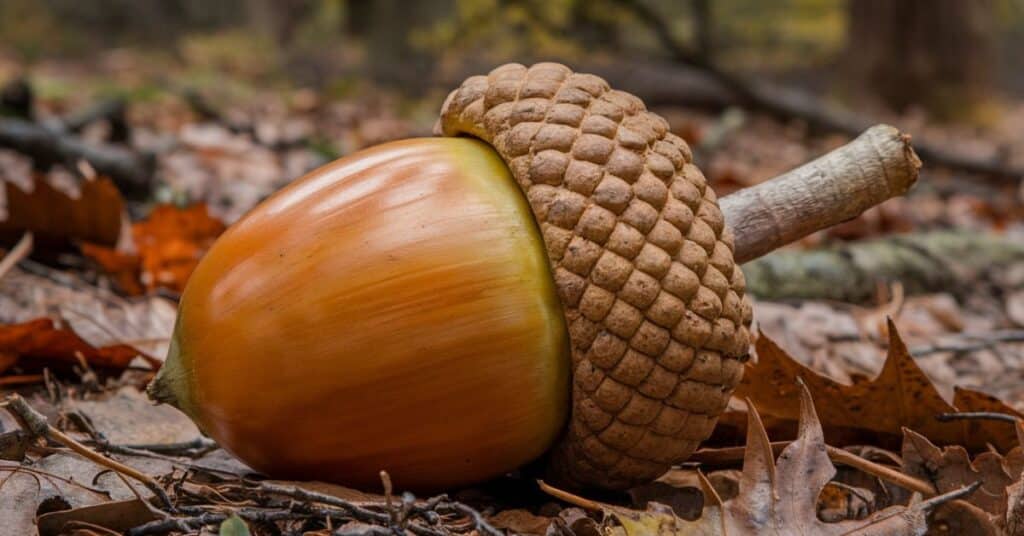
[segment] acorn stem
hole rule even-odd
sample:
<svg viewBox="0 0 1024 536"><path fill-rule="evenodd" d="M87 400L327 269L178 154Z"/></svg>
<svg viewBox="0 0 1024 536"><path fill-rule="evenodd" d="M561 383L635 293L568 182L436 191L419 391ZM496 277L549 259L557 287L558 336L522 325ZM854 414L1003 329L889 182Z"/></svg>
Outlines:
<svg viewBox="0 0 1024 536"><path fill-rule="evenodd" d="M854 218L866 210L891 198L906 193L916 181L921 162L911 147L909 136L888 125L875 125L852 141L800 167L760 184L723 197L719 201L726 223L732 229L735 239L734 259L739 263L747 262L815 232Z"/></svg>

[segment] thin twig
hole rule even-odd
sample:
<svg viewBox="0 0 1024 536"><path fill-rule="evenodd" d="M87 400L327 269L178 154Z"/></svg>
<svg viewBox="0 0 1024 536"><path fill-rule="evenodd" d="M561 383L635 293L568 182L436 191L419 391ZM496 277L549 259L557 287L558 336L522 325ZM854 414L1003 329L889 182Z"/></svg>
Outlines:
<svg viewBox="0 0 1024 536"><path fill-rule="evenodd" d="M839 448L827 446L827 452L829 457L833 462L855 468L883 480L907 489L929 495L937 494L935 488L927 482L908 475L884 465L876 463ZM720 465L738 463L743 460L745 447L731 447L720 449L705 449L697 452L687 461L710 465ZM791 442L785 441L771 443L774 456L778 456Z"/></svg>
<svg viewBox="0 0 1024 536"><path fill-rule="evenodd" d="M960 353L986 349L1001 343L1015 343L1024 342L1024 330L1000 330L987 333L965 333L959 336L957 341L911 348L909 353L915 357L944 352Z"/></svg>
<svg viewBox="0 0 1024 536"><path fill-rule="evenodd" d="M918 504L917 507L925 511L930 510L944 503L968 496L981 487L983 483L979 480L970 485L933 497Z"/></svg>
<svg viewBox="0 0 1024 536"><path fill-rule="evenodd" d="M833 462L852 467L883 480L907 489L927 495L934 495L938 492L931 484L923 480L908 475L890 467L870 461L847 451L831 446L826 446L829 457Z"/></svg>
<svg viewBox="0 0 1024 536"><path fill-rule="evenodd" d="M31 253L33 246L33 234L30 232L25 232L17 243L0 261L0 279L2 279L10 270Z"/></svg>
<svg viewBox="0 0 1024 536"><path fill-rule="evenodd" d="M598 501L594 501L555 487L542 480L537 480L538 485L542 491L553 497L562 501L587 510L594 511L603 511L604 505Z"/></svg>

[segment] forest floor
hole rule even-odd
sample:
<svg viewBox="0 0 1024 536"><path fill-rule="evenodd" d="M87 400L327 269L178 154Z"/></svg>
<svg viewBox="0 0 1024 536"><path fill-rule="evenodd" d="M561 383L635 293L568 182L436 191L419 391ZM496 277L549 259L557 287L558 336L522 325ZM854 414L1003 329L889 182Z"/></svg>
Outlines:
<svg viewBox="0 0 1024 536"><path fill-rule="evenodd" d="M118 182L71 163L39 173L27 152L0 148L0 244L8 249L0 267L0 389L21 395L50 422L46 441L11 410L0 413L0 535L205 533L240 534L390 534L394 533L669 534L698 529L720 534L753 534L734 528L756 518L747 482L765 480L783 444L766 445L755 431L763 424L771 441L789 442L770 485L799 513L784 526L815 534L826 521L848 530L895 526L892 533L913 534L927 522L934 534L1024 534L1021 474L1024 400L1024 254L997 258L947 288L868 280L870 299L854 303L802 296L756 299L757 350L736 400L697 460L626 494L586 498L542 490L520 474L430 500L366 493L330 484L265 480L204 438L188 419L170 407L150 405L141 391L166 351L181 290L193 266L223 229L284 184L339 156L390 140L429 135L443 92L412 100L368 87L319 93L305 88L256 89L259 84L200 75L171 83L125 52L94 66L46 62L33 69L32 123L55 128L113 98L125 100L125 116L100 114L73 133L88 145L120 147L153 157L153 192L141 196L118 192ZM789 249L803 250L942 229L1024 245L1024 183L935 167L926 162L917 188L905 198L895 199L837 228L811 236ZM732 109L722 112L673 107L656 110L694 147L699 163L719 195L764 181L849 141L842 136L809 132L805 125ZM1016 166L1024 164L1024 102L1010 103L996 122L984 128L931 123L919 115L884 118L915 137ZM147 474L171 501L108 465L75 452L76 444ZM793 463L803 463L814 489L785 496L808 482L792 482ZM836 475L822 441L848 453ZM0 82L10 81L20 66L0 57ZM939 422L937 414L986 411L965 421ZM35 231L34 247L15 247L25 228ZM818 414L794 386L803 377ZM744 397L763 417L750 421Z"/></svg>

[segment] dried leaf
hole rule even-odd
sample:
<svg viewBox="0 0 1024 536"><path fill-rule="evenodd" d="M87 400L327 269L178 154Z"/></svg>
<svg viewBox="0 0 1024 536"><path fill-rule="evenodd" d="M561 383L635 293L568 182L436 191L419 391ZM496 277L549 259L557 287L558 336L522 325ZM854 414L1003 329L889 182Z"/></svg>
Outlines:
<svg viewBox="0 0 1024 536"><path fill-rule="evenodd" d="M939 506L928 518L929 534L942 535L952 534L957 535L982 536L1000 536L1004 534L993 522L988 513L974 505L961 500L954 500Z"/></svg>
<svg viewBox="0 0 1024 536"><path fill-rule="evenodd" d="M144 395L133 387L123 387L110 397L100 400L67 400L63 407L65 411L77 411L87 417L94 428L105 436L108 441L115 444L154 444L186 442L199 438L200 432L192 420L179 411L167 405L155 405Z"/></svg>
<svg viewBox="0 0 1024 536"><path fill-rule="evenodd" d="M1008 536L1024 536L1024 481L1019 480L1007 488L1007 508L1004 528Z"/></svg>
<svg viewBox="0 0 1024 536"><path fill-rule="evenodd" d="M89 344L70 329L55 327L52 320L44 318L24 323L11 325L0 325L0 355L16 356L18 365L28 368L37 369L53 365L75 366L79 364L79 354L92 368L103 369L124 370L135 358L140 356L148 360L155 367L159 365L158 361L148 358L133 347L121 344L96 348ZM15 363L7 360L8 368Z"/></svg>
<svg viewBox="0 0 1024 536"><path fill-rule="evenodd" d="M1006 452L1017 443L1004 430L1005 426L981 425L967 426L963 421L943 422L934 419L937 414L957 412L957 408L945 400L908 352L894 325L890 321L889 326L889 353L882 370L874 379L847 385L818 374L795 360L770 339L762 334L756 342L758 361L748 369L735 394L751 399L759 411L775 420L770 429L779 440L785 437L785 424L798 420L799 405L796 379L802 378L817 401L827 441L832 445L869 444L887 447L899 445L903 427L913 428L940 445L961 444L972 451L982 451L991 443ZM726 415L722 421L725 426L736 426L736 417Z"/></svg>
<svg viewBox="0 0 1024 536"><path fill-rule="evenodd" d="M46 176L36 174L29 185L23 188L8 180L2 181L7 206L0 206L0 245L12 245L24 231L31 231L35 237L37 249L65 249L74 241L85 241L111 246L117 243L124 223L124 202L116 186L107 178L88 179L79 181L69 177L63 182L73 182L78 191L67 193L64 188L56 188Z"/></svg>
<svg viewBox="0 0 1024 536"><path fill-rule="evenodd" d="M133 238L142 263L142 279L149 290L161 286L181 292L189 276L204 253L225 229L224 223L210 215L205 204L197 204L185 209L180 209L167 205L156 207L146 220L136 223L133 227Z"/></svg>
<svg viewBox="0 0 1024 536"><path fill-rule="evenodd" d="M503 511L493 516L489 517L489 522L496 528L509 530L513 534L538 535L544 535L547 531L548 527L551 523L551 519L547 517L535 515L527 510L521 509L512 509Z"/></svg>
<svg viewBox="0 0 1024 536"><path fill-rule="evenodd" d="M994 396L974 390L957 387L954 391L953 405L961 412L989 412L1006 414L1024 420L1024 415ZM992 438L992 444L1004 449L1009 445L1011 447L1019 445L1019 439L1013 423L991 419L969 419L961 421L968 436Z"/></svg>
<svg viewBox="0 0 1024 536"><path fill-rule="evenodd" d="M224 223L210 215L205 204L198 204L184 209L163 205L156 207L145 220L136 223L131 227L135 251L125 251L89 244L82 245L82 252L107 272L126 294L140 294L144 288L150 291L160 287L180 292L204 253L225 229Z"/></svg>
<svg viewBox="0 0 1024 536"><path fill-rule="evenodd" d="M59 536L76 523L88 523L89 525L103 527L118 532L122 532L134 527L158 519L151 509L137 498L127 500L107 502L93 505L52 512L39 516L36 521L40 536Z"/></svg>
<svg viewBox="0 0 1024 536"><path fill-rule="evenodd" d="M1014 480L1004 467L1002 455L992 452L983 452L972 461L966 450L959 446L937 447L923 436L909 429L904 429L903 472L931 482L941 494L980 482L981 486L964 500L999 518L1003 517L1007 504L1006 489Z"/></svg>
<svg viewBox="0 0 1024 536"><path fill-rule="evenodd" d="M704 506L704 497L700 487L674 484L660 480L632 488L629 492L634 507L643 509L647 507L649 503L659 503L671 508L675 514L685 519L693 520L699 518ZM690 471L696 480L697 471Z"/></svg>
<svg viewBox="0 0 1024 536"><path fill-rule="evenodd" d="M34 534L36 510L40 494L40 481L36 476L26 471L21 471L17 469L9 469L0 473L0 529L0 536L24 536Z"/></svg>

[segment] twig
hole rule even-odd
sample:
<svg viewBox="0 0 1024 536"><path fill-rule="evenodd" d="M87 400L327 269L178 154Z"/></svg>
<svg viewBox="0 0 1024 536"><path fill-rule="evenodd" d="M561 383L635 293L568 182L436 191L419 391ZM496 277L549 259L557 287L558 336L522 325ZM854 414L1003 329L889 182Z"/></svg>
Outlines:
<svg viewBox="0 0 1024 536"><path fill-rule="evenodd" d="M198 516L183 518L171 518L149 522L126 531L126 536L151 536L167 534L175 531L187 533L204 526L222 522L230 516L216 513L205 513Z"/></svg>
<svg viewBox="0 0 1024 536"><path fill-rule="evenodd" d="M152 444L131 444L119 445L107 444L110 446L135 450L143 450L162 454L175 455L179 455L191 457L202 455L218 448L219 446L216 442L211 439L204 437L198 437L192 440L184 442Z"/></svg>
<svg viewBox="0 0 1024 536"><path fill-rule="evenodd" d="M577 506L586 510L595 511L601 511L604 507L600 502L591 500L569 492L555 487L542 480L537 480L538 485L542 491L555 498L572 505Z"/></svg>
<svg viewBox="0 0 1024 536"><path fill-rule="evenodd" d="M30 232L25 232L17 243L0 261L0 279L2 279L10 270L31 253L33 246L33 234Z"/></svg>
<svg viewBox="0 0 1024 536"><path fill-rule="evenodd" d="M334 496L308 491L300 488L283 486L261 482L256 484L255 489L265 493L281 495L303 501L320 503L344 509L354 518L360 521L387 524L391 517L386 514L373 511L353 503Z"/></svg>
<svg viewBox="0 0 1024 536"><path fill-rule="evenodd" d="M465 504L458 502L449 502L438 504L438 510L450 510L461 514L470 518L477 533L489 536L504 536L504 533L491 525L484 519L481 513Z"/></svg>
<svg viewBox="0 0 1024 536"><path fill-rule="evenodd" d="M833 462L849 466L886 481L904 488L927 495L934 495L938 492L931 484L923 480L916 478L884 465L867 460L847 451L831 446L826 446L829 457Z"/></svg>
<svg viewBox="0 0 1024 536"><path fill-rule="evenodd" d="M959 338L964 339L970 342L956 342L911 348L910 354L916 357L943 352L952 352L957 353L968 352L985 349L1001 343L1007 343L1024 342L1024 330L1001 330L988 333L962 333Z"/></svg>
<svg viewBox="0 0 1024 536"><path fill-rule="evenodd" d="M839 448L827 446L827 452L830 459L835 463L849 466L901 487L928 495L933 495L937 492L934 487L927 482L908 475L884 465L876 463ZM704 449L695 453L688 461L699 463L703 465L721 465L738 463L743 460L745 447L731 447L720 449ZM791 442L785 441L771 443L774 456L778 456Z"/></svg>
<svg viewBox="0 0 1024 536"><path fill-rule="evenodd" d="M995 420L1013 423L1017 423L1020 419L1013 415L1004 413L992 412L959 412L955 413L946 413L935 415L936 420L944 422L957 420L980 419Z"/></svg>
<svg viewBox="0 0 1024 536"><path fill-rule="evenodd" d="M931 498L921 502L916 507L926 511L930 510L944 503L965 497L971 494L982 486L983 482L979 480L969 485Z"/></svg>
<svg viewBox="0 0 1024 536"><path fill-rule="evenodd" d="M16 417L28 431L37 436L51 439L63 445L94 463L131 477L142 483L154 493L167 509L173 511L174 507L168 495L159 484L150 476L138 470L103 455L91 449L49 424L47 418L29 405L20 395L15 394L8 397L3 406Z"/></svg>

